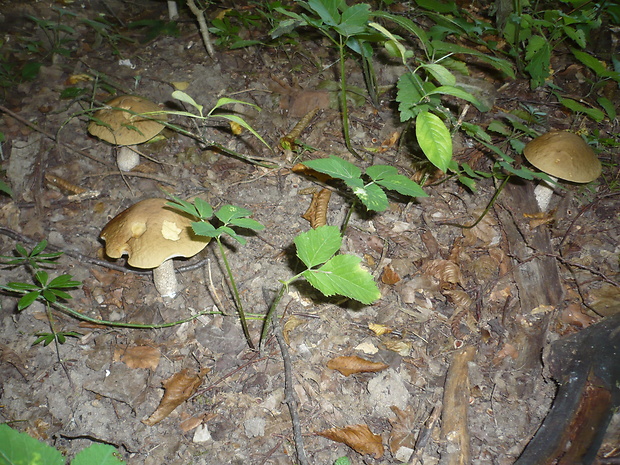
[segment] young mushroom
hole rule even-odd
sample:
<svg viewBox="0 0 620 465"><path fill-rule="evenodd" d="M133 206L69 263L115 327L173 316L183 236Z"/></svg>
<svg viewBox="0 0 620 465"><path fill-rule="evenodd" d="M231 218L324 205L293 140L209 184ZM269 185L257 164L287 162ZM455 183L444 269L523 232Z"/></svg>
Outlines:
<svg viewBox="0 0 620 465"><path fill-rule="evenodd" d="M105 141L120 147L117 156L117 165L121 171L129 171L139 164L139 156L134 147L150 140L162 131L165 126L156 120L166 121L166 116L162 114L150 116L142 116L141 114L162 110L158 105L146 99L136 96L126 95L112 99L106 103L106 108L96 111L88 128L89 133Z"/></svg>
<svg viewBox="0 0 620 465"><path fill-rule="evenodd" d="M581 137L571 132L559 131L552 131L534 139L526 145L523 152L525 157L533 166L546 173L556 182L558 178L577 183L587 183L596 179L601 173L601 164L593 150ZM543 181L534 189L537 202L541 211L546 212L553 193L553 188L547 183Z"/></svg>
<svg viewBox="0 0 620 465"><path fill-rule="evenodd" d="M156 289L164 297L175 297L177 290L177 284L172 257L191 257L203 250L210 238L195 235L191 227L194 218L167 205L168 200L161 198L151 198L139 202L128 208L116 216L105 226L100 235L105 242L105 252L108 257L119 258L123 255L128 255L127 263L133 267L144 269L153 269L153 278Z"/></svg>

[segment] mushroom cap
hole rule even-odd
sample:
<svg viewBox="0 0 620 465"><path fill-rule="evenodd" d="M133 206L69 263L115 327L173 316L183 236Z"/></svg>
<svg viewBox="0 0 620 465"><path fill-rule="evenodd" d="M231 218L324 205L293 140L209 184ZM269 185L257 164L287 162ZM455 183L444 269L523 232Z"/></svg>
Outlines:
<svg viewBox="0 0 620 465"><path fill-rule="evenodd" d="M108 256L112 258L120 258L124 253L128 255L127 263L133 267L147 269L159 267L166 260L176 257L190 257L200 252L209 242L210 238L195 235L190 225L195 219L167 205L168 200L161 198L151 198L139 202L126 209L111 220L103 229L100 236L106 243L105 249Z"/></svg>
<svg viewBox="0 0 620 465"><path fill-rule="evenodd" d="M164 121L168 118L163 114L148 116L140 116L141 113L160 111L160 106L142 97L127 95L114 98L105 104L111 108L100 109L92 116L97 119L92 121L87 128L89 133L105 141L117 145L134 145L143 143L153 138L164 128L162 124L152 119L153 118ZM107 125L98 124L97 120L99 120Z"/></svg>
<svg viewBox="0 0 620 465"><path fill-rule="evenodd" d="M578 183L588 183L597 178L601 173L601 164L593 150L581 137L571 132L559 131L552 131L534 139L526 145L523 152L528 161L536 168L554 177Z"/></svg>

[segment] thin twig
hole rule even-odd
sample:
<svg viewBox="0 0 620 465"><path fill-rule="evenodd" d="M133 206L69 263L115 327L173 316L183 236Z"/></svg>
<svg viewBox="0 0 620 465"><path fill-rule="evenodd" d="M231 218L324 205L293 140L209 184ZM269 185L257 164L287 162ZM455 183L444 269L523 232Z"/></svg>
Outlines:
<svg viewBox="0 0 620 465"><path fill-rule="evenodd" d="M210 36L204 15L204 10L199 9L195 4L194 0L187 0L187 4L190 9L195 16L199 24L199 27L202 38L208 54L212 58L214 58L215 54L212 43L211 44Z"/></svg>
<svg viewBox="0 0 620 465"><path fill-rule="evenodd" d="M283 360L285 380L285 394L284 401L288 406L292 421L294 442L297 454L297 462L301 465L308 465L309 463L305 453L301 425L297 408L297 402L293 386L292 369L292 364L283 334L278 319L274 317L272 324L273 331L280 348Z"/></svg>

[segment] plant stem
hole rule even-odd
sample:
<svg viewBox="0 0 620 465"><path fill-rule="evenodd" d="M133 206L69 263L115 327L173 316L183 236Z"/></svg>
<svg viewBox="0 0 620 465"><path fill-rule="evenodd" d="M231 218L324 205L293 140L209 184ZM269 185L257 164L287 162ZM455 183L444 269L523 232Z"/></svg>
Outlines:
<svg viewBox="0 0 620 465"><path fill-rule="evenodd" d="M356 196L351 203L349 207L349 209L341 227L340 232L341 235L344 236L349 222L353 212L357 205L358 200Z"/></svg>
<svg viewBox="0 0 620 465"><path fill-rule="evenodd" d="M349 122L347 100L346 72L345 61L345 47L343 41L343 37L339 35L339 44L338 42L340 61L340 66L341 106L343 130L345 140L345 144L350 153L360 159L362 158L354 149L351 144L349 129Z"/></svg>
<svg viewBox="0 0 620 465"><path fill-rule="evenodd" d="M263 348L270 325L271 320L276 312L277 307L279 304L285 292L288 287L299 275L298 275L288 281L283 282L281 287L278 293L272 303L266 315L264 320L260 338L259 343L259 353L262 353Z"/></svg>
<svg viewBox="0 0 620 465"><path fill-rule="evenodd" d="M234 298L236 304L244 334L250 348L254 351L255 347L251 339L241 300L239 295L237 286L225 252L225 250L219 235L216 239L225 267L227 271L233 292Z"/></svg>

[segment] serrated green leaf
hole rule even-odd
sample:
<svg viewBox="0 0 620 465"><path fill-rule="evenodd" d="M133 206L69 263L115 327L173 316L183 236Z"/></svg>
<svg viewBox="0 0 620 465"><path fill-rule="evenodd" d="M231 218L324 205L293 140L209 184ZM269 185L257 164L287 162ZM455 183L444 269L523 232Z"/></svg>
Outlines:
<svg viewBox="0 0 620 465"><path fill-rule="evenodd" d="M174 201L166 202L166 206L170 207L188 214L192 216L198 217L198 212L195 206L191 203L171 195L174 199Z"/></svg>
<svg viewBox="0 0 620 465"><path fill-rule="evenodd" d="M397 175L388 176L375 182L380 185L388 189L396 191L403 195L414 197L427 197L428 195L418 184L405 176L397 174Z"/></svg>
<svg viewBox="0 0 620 465"><path fill-rule="evenodd" d="M420 104L423 97L423 84L419 77L415 74L409 73L404 73L399 79L397 83L397 92L396 101L399 102L399 111L401 123L407 121L415 117L418 113L415 108Z"/></svg>
<svg viewBox="0 0 620 465"><path fill-rule="evenodd" d="M430 162L442 171L446 172L449 164L452 158L452 142L450 133L441 119L437 116L429 112L421 112L416 119L416 133L417 141Z"/></svg>
<svg viewBox="0 0 620 465"><path fill-rule="evenodd" d="M361 170L354 164L341 158L332 155L328 158L304 161L302 164L317 171L345 181L360 178L361 174Z"/></svg>
<svg viewBox="0 0 620 465"><path fill-rule="evenodd" d="M507 125L499 121L493 121L488 125L487 130L490 131L497 133L504 136L508 136L511 135L511 132Z"/></svg>
<svg viewBox="0 0 620 465"><path fill-rule="evenodd" d="M217 230L213 225L207 222L192 222L192 229L196 235L214 238L217 237L221 234L221 231Z"/></svg>
<svg viewBox="0 0 620 465"><path fill-rule="evenodd" d="M325 263L328 260L340 249L342 242L342 237L337 227L333 226L322 226L299 235L293 240L296 246L298 258L309 268Z"/></svg>
<svg viewBox="0 0 620 465"><path fill-rule="evenodd" d="M13 197L13 192L11 188L8 184L1 180L0 181L0 192L3 192L7 194L8 196Z"/></svg>
<svg viewBox="0 0 620 465"><path fill-rule="evenodd" d="M379 290L371 274L360 266L361 259L356 256L343 254L335 256L318 269L306 270L303 275L311 285L327 296L340 295L356 300L364 304L370 304L377 300L381 295Z"/></svg>
<svg viewBox="0 0 620 465"><path fill-rule="evenodd" d="M71 465L122 465L126 463L121 459L117 450L112 445L104 444L94 443L77 454L71 462Z"/></svg>
<svg viewBox="0 0 620 465"><path fill-rule="evenodd" d="M23 310L32 304L40 295L40 291L34 291L28 293L21 297L19 301L18 302L18 311L22 311Z"/></svg>
<svg viewBox="0 0 620 465"><path fill-rule="evenodd" d="M374 165L366 168L366 174L371 177L374 181L377 181L384 178L388 176L392 176L398 174L398 170L395 167L387 165Z"/></svg>
<svg viewBox="0 0 620 465"><path fill-rule="evenodd" d="M261 230L265 229L265 226L259 222L253 219L249 218L238 218L230 221L231 225L253 230Z"/></svg>
<svg viewBox="0 0 620 465"><path fill-rule="evenodd" d="M386 195L382 188L376 184L372 183L370 184L352 188L354 194L359 198L367 209L373 211L383 211L387 209L389 205L389 203Z"/></svg>
<svg viewBox="0 0 620 465"><path fill-rule="evenodd" d="M194 204L199 218L206 220L213 216L213 209L211 205L206 201L199 197L194 199Z"/></svg>
<svg viewBox="0 0 620 465"><path fill-rule="evenodd" d="M216 217L225 224L227 224L233 219L244 218L252 215L251 211L238 206L228 205L223 205L215 214Z"/></svg>

